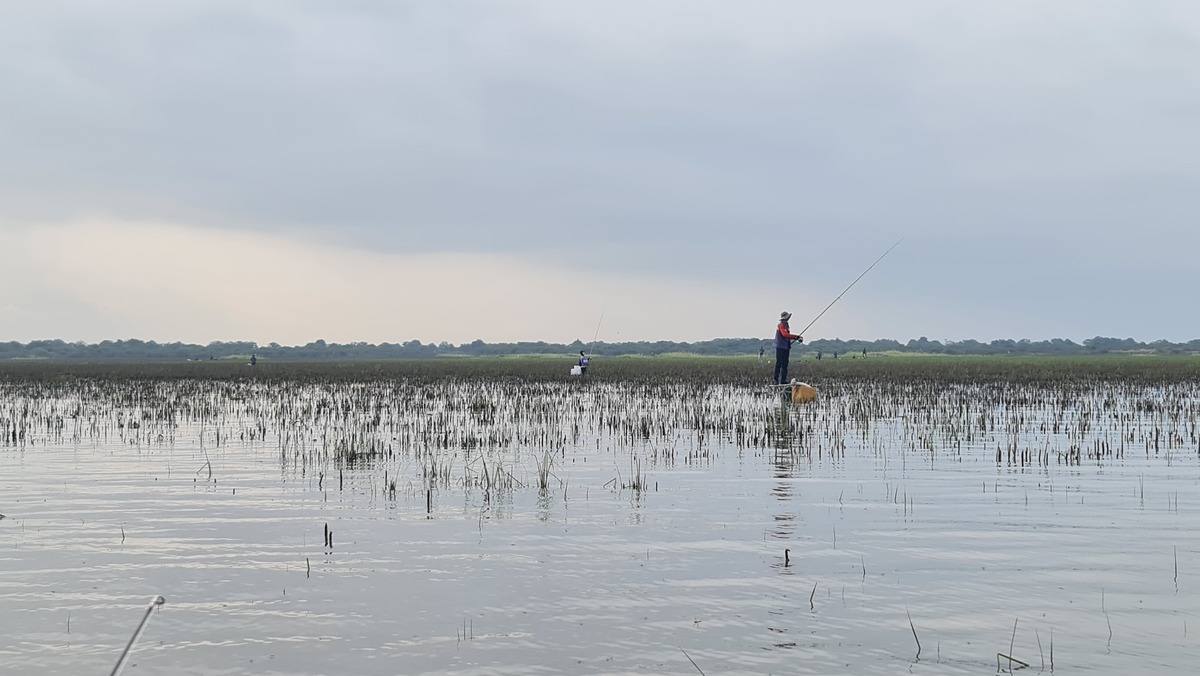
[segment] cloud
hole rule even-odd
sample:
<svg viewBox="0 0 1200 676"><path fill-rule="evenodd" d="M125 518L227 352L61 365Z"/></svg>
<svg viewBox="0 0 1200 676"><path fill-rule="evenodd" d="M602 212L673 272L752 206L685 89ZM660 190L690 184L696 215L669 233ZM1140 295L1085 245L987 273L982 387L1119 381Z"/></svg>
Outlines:
<svg viewBox="0 0 1200 676"><path fill-rule="evenodd" d="M0 241L11 255L1 282L0 304L10 316L10 333L23 340L52 337L90 341L123 337L204 343L214 340L250 340L299 344L320 338L334 342L472 341L503 342L526 340L568 341L698 340L755 335L769 337L782 295L767 288L688 281L650 275L604 274L578 269L569 258L554 266L501 254L406 254L339 247L306 237L223 231L162 222L148 223L96 219L5 229ZM805 295L798 283L787 290L792 299ZM815 302L790 305L815 314ZM865 330L866 326L842 321L846 331ZM61 307L73 308L67 318Z"/></svg>
<svg viewBox="0 0 1200 676"><path fill-rule="evenodd" d="M6 3L0 9L0 217L10 224L75 224L99 214L117 224L181 224L234 241L238 234L266 237L278 248L298 239L339 252L398 256L408 264L469 261L515 280L532 268L550 285L566 269L575 285L618 286L623 278L647 280L681 298L700 288L734 298L755 288L775 315L781 298L829 298L901 234L908 237L884 283L855 290L864 336L1085 337L1099 333L1190 339L1191 325L1172 309L1184 302L1200 231L1191 224L1200 92L1192 65L1200 56L1200 11L1190 2L1164 2L1132 11L1121 3L801 2L477 3L130 1L106 3ZM46 299L42 311L113 330L115 311L89 315L68 296ZM180 290L220 333L240 328L245 318ZM757 333L759 324L726 319L730 332Z"/></svg>

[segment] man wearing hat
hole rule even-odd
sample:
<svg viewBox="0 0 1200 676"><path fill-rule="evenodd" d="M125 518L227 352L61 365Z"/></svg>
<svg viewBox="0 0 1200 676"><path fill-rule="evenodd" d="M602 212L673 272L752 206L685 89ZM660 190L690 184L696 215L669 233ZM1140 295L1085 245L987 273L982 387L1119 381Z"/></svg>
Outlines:
<svg viewBox="0 0 1200 676"><path fill-rule="evenodd" d="M788 321L792 315L785 311L781 313L774 340L776 352L776 360L774 372L774 383L779 384L786 384L788 380L788 367L791 345L795 342L803 342L803 338L790 332Z"/></svg>

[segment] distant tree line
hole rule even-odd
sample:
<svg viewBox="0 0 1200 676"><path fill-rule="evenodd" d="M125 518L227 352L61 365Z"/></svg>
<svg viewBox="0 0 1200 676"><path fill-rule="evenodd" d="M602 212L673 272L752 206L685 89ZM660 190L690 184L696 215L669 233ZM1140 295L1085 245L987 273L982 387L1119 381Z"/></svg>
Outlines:
<svg viewBox="0 0 1200 676"><path fill-rule="evenodd" d="M362 342L340 344L318 340L301 346L262 345L252 342L214 342L204 345L177 342L163 343L133 339L89 343L51 340L0 343L0 359L109 360L200 360L256 357L274 360L379 360L409 358L463 357L497 357L513 355L572 355L583 349L596 356L655 356L674 353L720 356L757 355L761 347L768 357L773 357L772 341L754 338L728 338L689 343L672 341L603 343L599 342L589 346L578 340L568 344L543 342L489 343L478 340L465 344L408 342L373 344ZM1146 343L1128 339L1097 337L1078 343L1063 338L1040 341L1001 339L985 343L973 340L943 342L922 337L904 342L885 339L872 341L823 339L796 345L794 349L804 355L828 357L884 352L960 355L1082 355L1119 353L1190 354L1200 352L1200 338L1181 344L1162 340Z"/></svg>

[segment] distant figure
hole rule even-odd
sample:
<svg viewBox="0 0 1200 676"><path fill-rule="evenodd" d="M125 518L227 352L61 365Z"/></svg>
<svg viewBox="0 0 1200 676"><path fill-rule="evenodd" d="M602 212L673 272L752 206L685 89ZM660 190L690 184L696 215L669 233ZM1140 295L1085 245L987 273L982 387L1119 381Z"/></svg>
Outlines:
<svg viewBox="0 0 1200 676"><path fill-rule="evenodd" d="M774 340L776 352L776 360L773 377L776 384L782 385L788 382L787 378L790 350L794 342L803 342L803 338L790 332L788 321L792 315L785 311L781 313Z"/></svg>
<svg viewBox="0 0 1200 676"><path fill-rule="evenodd" d="M250 361L250 366L255 366L257 362L256 354L252 354Z"/></svg>
<svg viewBox="0 0 1200 676"><path fill-rule="evenodd" d="M837 359L838 358L838 354L835 350L832 354L832 358L835 359Z"/></svg>
<svg viewBox="0 0 1200 676"><path fill-rule="evenodd" d="M764 355L765 350L765 346L760 346L760 349L758 355L758 359L759 363L762 363Z"/></svg>
<svg viewBox="0 0 1200 676"><path fill-rule="evenodd" d="M867 351L865 347L862 351L862 357L865 359L867 356Z"/></svg>
<svg viewBox="0 0 1200 676"><path fill-rule="evenodd" d="M816 360L818 360L818 361L822 359L822 351L820 350L819 349L816 355Z"/></svg>
<svg viewBox="0 0 1200 676"><path fill-rule="evenodd" d="M580 369L581 375L586 375L588 369L589 363L589 359L585 353L585 352L581 350L578 365Z"/></svg>

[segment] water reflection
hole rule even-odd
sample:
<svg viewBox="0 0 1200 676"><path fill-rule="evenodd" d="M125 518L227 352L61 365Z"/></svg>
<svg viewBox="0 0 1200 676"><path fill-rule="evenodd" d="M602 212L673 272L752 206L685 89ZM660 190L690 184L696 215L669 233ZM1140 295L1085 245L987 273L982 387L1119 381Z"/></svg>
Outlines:
<svg viewBox="0 0 1200 676"><path fill-rule="evenodd" d="M798 432L792 418L792 408L789 397L785 394L780 399L780 404L772 416L772 435L775 442L772 460L773 477L778 480L770 492L777 500L782 508L790 507L794 497L797 457L796 446L798 437L802 439L802 432ZM770 537L779 540L790 540L795 534L796 523L798 516L792 509L784 509L773 516L773 526L768 533Z"/></svg>
<svg viewBox="0 0 1200 676"><path fill-rule="evenodd" d="M1092 673L1183 672L1200 658L1192 620L1200 610L1193 588L1200 531L1189 526L1188 496L1200 479L1195 451L1157 457L1153 432L1142 434L1138 417L1120 433L1147 450L1105 457L1104 467L1057 460L1072 443L1086 450L1116 431L1072 428L1070 439L1040 425L1073 414L1054 409L1006 431L1003 411L996 432L940 425L935 415L883 418L878 413L854 413L855 396L803 408L748 393L735 421L725 417L716 429L739 425L744 431L728 437L706 433L703 462L656 462L642 491L630 487L630 451L644 458L673 445L625 436L645 417L649 429L668 430L712 422L671 419L675 398L625 405L593 418L550 417L544 428L581 424L580 441L562 460L561 481L540 492L537 460L559 437L521 422L510 431L524 441L486 445L486 473L474 440L487 438L470 419L446 425L456 431L449 450L339 455L336 448L299 454L292 445L222 443L201 453L194 425L173 427L172 442L111 443L0 445L0 584L0 671L16 673L107 673L147 595L161 592L173 601L150 626L135 655L141 667L157 673L230 674L265 673L695 673L687 660L662 646L683 646L707 673L892 673L907 666L915 646L906 610L926 647L920 668L941 673L979 673L994 666L995 643L1031 664L1053 629L1061 664ZM1011 440L1048 451L1038 473L998 463L994 451Z"/></svg>

